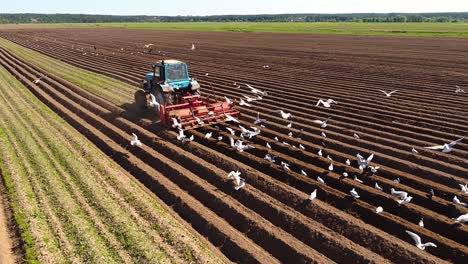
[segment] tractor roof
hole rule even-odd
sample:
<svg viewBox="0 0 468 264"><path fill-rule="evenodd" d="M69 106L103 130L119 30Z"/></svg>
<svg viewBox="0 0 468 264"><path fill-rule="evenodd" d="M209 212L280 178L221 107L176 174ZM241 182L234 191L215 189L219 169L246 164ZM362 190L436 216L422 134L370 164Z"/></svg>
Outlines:
<svg viewBox="0 0 468 264"><path fill-rule="evenodd" d="M164 60L164 63L167 64L173 64L184 63L182 62L177 60L173 60L171 59L169 60ZM154 64L154 65L158 65L161 66L162 64L162 60L160 60L155 63Z"/></svg>

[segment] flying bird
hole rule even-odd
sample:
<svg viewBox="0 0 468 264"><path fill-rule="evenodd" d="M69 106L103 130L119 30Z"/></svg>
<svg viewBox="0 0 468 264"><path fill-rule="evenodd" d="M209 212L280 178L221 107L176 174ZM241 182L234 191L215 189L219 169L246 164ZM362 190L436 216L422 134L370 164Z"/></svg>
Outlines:
<svg viewBox="0 0 468 264"><path fill-rule="evenodd" d="M240 103L239 104L240 106L244 106L251 107L252 105L246 102L242 99L240 99Z"/></svg>
<svg viewBox="0 0 468 264"><path fill-rule="evenodd" d="M358 153L357 155L358 165L359 163L359 168L361 171L368 166L372 159L373 159L374 155L375 154L372 154L366 159L361 155Z"/></svg>
<svg viewBox="0 0 468 264"><path fill-rule="evenodd" d="M255 121L254 122L255 125L258 125L263 123L267 120L263 119L260 119L259 112L257 112L257 117Z"/></svg>
<svg viewBox="0 0 468 264"><path fill-rule="evenodd" d="M228 105L233 105L234 102L230 99L225 96L224 95L225 101L226 101Z"/></svg>
<svg viewBox="0 0 468 264"><path fill-rule="evenodd" d="M264 158L264 159L273 163L275 163L275 158L277 157L270 154L266 154Z"/></svg>
<svg viewBox="0 0 468 264"><path fill-rule="evenodd" d="M465 138L461 138L459 139L442 145L438 145L429 147L424 147L428 149L438 150L442 150L442 152L447 153L452 151L454 146L463 140Z"/></svg>
<svg viewBox="0 0 468 264"><path fill-rule="evenodd" d="M382 92L387 96L385 97L389 97L394 93L400 90L396 90L389 92L387 92L383 90L378 90Z"/></svg>
<svg viewBox="0 0 468 264"><path fill-rule="evenodd" d="M237 123L241 123L239 121L230 115L228 114L224 115L226 116L225 121L227 122L232 121Z"/></svg>
<svg viewBox="0 0 468 264"><path fill-rule="evenodd" d="M402 205L406 204L410 202L411 202L411 201L413 197L411 196L407 196L407 197L403 199L398 201L399 204Z"/></svg>
<svg viewBox="0 0 468 264"><path fill-rule="evenodd" d="M391 188L391 194L396 197L400 199L404 199L408 197L408 193L403 191L397 191L393 188Z"/></svg>
<svg viewBox="0 0 468 264"><path fill-rule="evenodd" d="M277 110L273 112L278 113L280 113L281 117L285 119L289 119L291 117L291 113L286 113L282 110Z"/></svg>
<svg viewBox="0 0 468 264"><path fill-rule="evenodd" d="M321 128L326 128L327 126L327 122L329 121L330 117L325 120L314 120L313 123L318 124L319 124Z"/></svg>
<svg viewBox="0 0 468 264"><path fill-rule="evenodd" d="M325 107L329 108L329 106L330 108L332 103L337 104L337 102L332 99L328 99L325 101L321 99L319 99L316 105L317 106L319 106L321 104Z"/></svg>
<svg viewBox="0 0 468 264"><path fill-rule="evenodd" d="M434 243L430 242L429 242L422 244L420 236L410 231L406 230L405 232L413 239L417 247L422 250L425 250L426 247L437 247Z"/></svg>
<svg viewBox="0 0 468 264"><path fill-rule="evenodd" d="M456 86L455 94L456 92L457 94L460 93L465 93L464 89L463 89L457 85Z"/></svg>
<svg viewBox="0 0 468 264"><path fill-rule="evenodd" d="M460 187L462 192L466 194L468 194L468 183L465 183L465 185L461 184L459 184Z"/></svg>
<svg viewBox="0 0 468 264"><path fill-rule="evenodd" d="M241 173L238 171L232 171L228 174L228 178L233 179L234 181L235 186L234 187L235 190L238 190L244 187L245 185L245 180L242 178L240 176Z"/></svg>
<svg viewBox="0 0 468 264"><path fill-rule="evenodd" d="M248 84L244 84L249 88L250 88L252 93L257 94L263 95L267 95L267 92L266 91L262 91L253 87Z"/></svg>
<svg viewBox="0 0 468 264"><path fill-rule="evenodd" d="M234 136L235 135L235 131L231 128L230 127L226 127L226 131L227 129L231 134L232 135Z"/></svg>
<svg viewBox="0 0 468 264"><path fill-rule="evenodd" d="M133 137L133 138L130 143L133 146L141 147L142 145L141 141L138 138L136 134L132 133Z"/></svg>

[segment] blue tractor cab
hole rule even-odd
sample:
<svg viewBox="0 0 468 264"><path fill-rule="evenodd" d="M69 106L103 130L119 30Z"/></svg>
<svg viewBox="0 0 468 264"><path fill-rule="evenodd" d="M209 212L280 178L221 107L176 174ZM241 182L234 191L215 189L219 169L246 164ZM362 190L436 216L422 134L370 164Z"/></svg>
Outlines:
<svg viewBox="0 0 468 264"><path fill-rule="evenodd" d="M196 95L200 94L200 86L196 80L190 78L188 70L187 64L183 62L175 60L162 60L152 65L153 72L145 74L145 78L142 84L143 90L139 90L135 95L135 100L138 105L142 106L146 106L148 101L148 96L146 95L152 94L156 97L156 101L161 105L172 105L180 103L183 97L187 95Z"/></svg>

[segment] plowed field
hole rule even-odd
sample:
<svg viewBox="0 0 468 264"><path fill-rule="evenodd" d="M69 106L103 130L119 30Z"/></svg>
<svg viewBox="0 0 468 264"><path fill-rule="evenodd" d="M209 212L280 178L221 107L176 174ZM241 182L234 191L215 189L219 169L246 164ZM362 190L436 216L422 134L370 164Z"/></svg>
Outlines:
<svg viewBox="0 0 468 264"><path fill-rule="evenodd" d="M251 94L245 83L269 92L262 100L252 102L252 107L241 107L241 125L249 128L259 112L267 121L260 135L246 141L255 146L252 150L237 152L230 147L227 126L237 131L235 139L239 138L239 128L234 124L204 127L186 133L196 136L193 142L183 144L176 139L174 132L163 129L150 114L143 115L132 107L134 90L120 90L107 94L86 89L79 82L62 77L10 50L0 48L0 63L40 99L151 190L233 261L244 262L306 262L375 263L398 262L423 263L464 262L468 259L467 225L454 225L453 218L468 212L467 208L451 202L455 194L462 202L468 202L468 195L460 191L459 184L468 182L468 138L461 142L449 153L423 148L450 142L468 135L468 93L455 93L456 85L468 88L468 40L436 38L398 38L394 37L168 32L110 29L19 29L0 32L0 37L66 63L138 86L153 61L163 58L173 58L187 62L191 73L209 93L211 84L216 96L236 98ZM371 165L381 167L374 175L363 175L357 167L356 153L366 156L374 154ZM410 230L420 235L422 240L436 242L437 248L418 249L404 230ZM240 170L247 186L236 192L226 175L232 170ZM399 205L389 188L408 192L414 198L409 204ZM332 98L339 103L329 108L314 106L318 99ZM138 134L144 145L140 148L128 148L132 132ZM292 114L292 128L286 127L291 122L272 112L280 109ZM331 118L325 129L312 121ZM277 156L275 164L263 159L267 153ZM350 198L350 191L353 187L360 194L360 199ZM317 200L308 201L308 195L317 188ZM387 98L380 90L400 90ZM287 162L292 170L284 171L279 162ZM377 206L385 208L381 214L374 213ZM203 138L206 132L213 132L213 138ZM32 83L38 76L44 76L39 83ZM154 43L152 51L142 47ZM319 174L326 184L316 181ZM373 188L376 182L384 191ZM422 217L425 227L417 225ZM428 198L430 188L436 194ZM196 49L190 50L191 43L195 43ZM353 180L355 175L364 183ZM332 162L334 171L327 169ZM414 147L420 154L412 153Z"/></svg>

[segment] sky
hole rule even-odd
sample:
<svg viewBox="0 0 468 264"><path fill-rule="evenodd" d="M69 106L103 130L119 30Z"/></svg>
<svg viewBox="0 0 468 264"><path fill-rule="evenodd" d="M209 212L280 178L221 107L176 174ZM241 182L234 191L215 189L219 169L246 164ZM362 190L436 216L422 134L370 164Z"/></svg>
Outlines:
<svg viewBox="0 0 468 264"><path fill-rule="evenodd" d="M296 13L378 13L401 12L409 13L424 12L468 12L468 0L349 0L233 0L229 1L213 0L136 0L128 1L114 0L1 0L0 13L67 13L121 15L153 15L157 16L166 15L170 16L181 15L214 15L237 14L273 14Z"/></svg>

